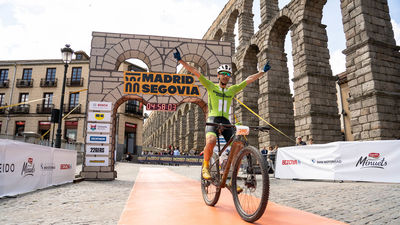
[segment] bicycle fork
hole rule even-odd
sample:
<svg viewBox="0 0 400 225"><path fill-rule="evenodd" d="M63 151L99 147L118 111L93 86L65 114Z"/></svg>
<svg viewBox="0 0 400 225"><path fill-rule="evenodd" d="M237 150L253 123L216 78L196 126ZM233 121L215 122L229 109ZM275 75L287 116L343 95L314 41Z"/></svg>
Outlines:
<svg viewBox="0 0 400 225"><path fill-rule="evenodd" d="M240 149L241 149L244 147L244 143L240 141L234 141L232 145L231 151L228 157L223 174L220 187L222 188L226 187L226 181L229 174L229 171L234 159L238 153Z"/></svg>

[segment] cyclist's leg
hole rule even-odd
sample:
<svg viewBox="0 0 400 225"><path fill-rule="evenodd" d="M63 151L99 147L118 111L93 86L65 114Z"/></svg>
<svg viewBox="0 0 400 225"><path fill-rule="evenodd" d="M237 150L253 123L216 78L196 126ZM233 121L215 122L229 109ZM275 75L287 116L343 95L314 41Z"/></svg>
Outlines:
<svg viewBox="0 0 400 225"><path fill-rule="evenodd" d="M215 147L216 141L216 134L215 127L211 126L206 126L206 144L203 151L203 156L202 177L207 180L211 179L211 176L209 170L209 165L210 159L213 153L213 148Z"/></svg>

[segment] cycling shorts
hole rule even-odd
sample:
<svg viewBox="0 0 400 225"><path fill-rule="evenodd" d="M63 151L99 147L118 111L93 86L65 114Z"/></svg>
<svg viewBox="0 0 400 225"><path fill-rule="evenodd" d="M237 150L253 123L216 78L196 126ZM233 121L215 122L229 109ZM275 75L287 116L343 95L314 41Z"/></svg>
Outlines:
<svg viewBox="0 0 400 225"><path fill-rule="evenodd" d="M229 120L224 117L218 117L210 116L212 117L208 117L207 122L214 123L231 124ZM234 130L234 128L232 127L226 127L222 133L223 136L227 143L229 141L233 134ZM206 134L212 133L215 134L216 138L218 136L217 131L217 127L215 126L206 126L205 130Z"/></svg>

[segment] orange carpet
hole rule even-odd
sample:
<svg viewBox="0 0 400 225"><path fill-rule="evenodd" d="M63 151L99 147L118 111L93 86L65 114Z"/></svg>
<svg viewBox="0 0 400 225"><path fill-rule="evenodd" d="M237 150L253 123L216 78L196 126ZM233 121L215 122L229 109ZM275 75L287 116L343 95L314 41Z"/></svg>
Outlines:
<svg viewBox="0 0 400 225"><path fill-rule="evenodd" d="M143 225L145 224L154 225L160 224L165 225L173 225L188 224L192 225L201 224L207 224L211 225L216 224L224 225L241 224L249 224L242 220L236 211L231 193L226 189L223 189L219 200L215 207L208 207L203 201L201 193L200 182L175 173L165 168L141 168L121 216L118 225L128 224ZM265 224L272 225L277 224L294 225L302 224L306 225L315 224L346 224L344 223L299 210L269 202L266 210L263 216L253 224Z"/></svg>

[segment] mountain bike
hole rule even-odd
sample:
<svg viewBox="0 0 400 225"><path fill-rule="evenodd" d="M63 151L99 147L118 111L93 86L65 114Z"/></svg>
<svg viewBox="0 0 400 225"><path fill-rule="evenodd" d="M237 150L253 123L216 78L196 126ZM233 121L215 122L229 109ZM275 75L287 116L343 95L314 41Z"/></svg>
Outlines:
<svg viewBox="0 0 400 225"><path fill-rule="evenodd" d="M224 129L233 127L235 131L229 141L221 148L219 138L217 138L218 142L218 153L213 152L210 162L210 166L209 170L212 178L206 181L201 175L201 187L203 199L208 206L213 206L218 202L222 188L227 187L232 194L236 210L243 220L249 222L253 222L257 220L263 215L267 205L269 196L269 177L266 164L258 149L249 145L244 135L248 135L250 129L261 131L268 131L270 127L259 127L237 126L229 124L211 123L206 123L206 125L217 127L217 131L220 136ZM236 155L231 151L226 162L221 165L220 157L233 142L241 142L243 147L236 151Z"/></svg>

